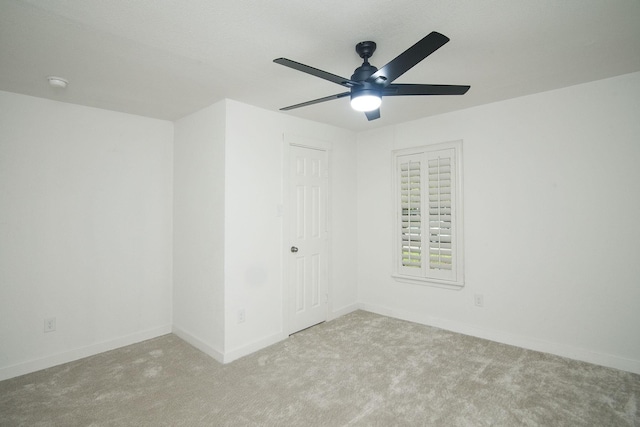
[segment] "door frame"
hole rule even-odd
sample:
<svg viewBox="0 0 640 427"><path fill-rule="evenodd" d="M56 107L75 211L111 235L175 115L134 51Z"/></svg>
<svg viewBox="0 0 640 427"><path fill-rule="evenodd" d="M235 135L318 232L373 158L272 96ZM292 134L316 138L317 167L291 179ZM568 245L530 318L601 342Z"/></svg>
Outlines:
<svg viewBox="0 0 640 427"><path fill-rule="evenodd" d="M286 133L283 136L283 165L282 210L283 224L282 229L283 233L282 246L282 273L283 277L282 300L282 333L285 338L290 335L292 326L290 304L292 296L292 284L289 276L291 259L290 252L291 235L290 230L290 212L291 206L289 190L290 186L290 170L291 146L317 150L325 152L327 177L326 188L326 217L327 275L327 298L325 319L329 321L332 304L332 289L331 274L332 270L331 255L332 230L331 221L331 180L332 176L331 161L332 144L328 141Z"/></svg>

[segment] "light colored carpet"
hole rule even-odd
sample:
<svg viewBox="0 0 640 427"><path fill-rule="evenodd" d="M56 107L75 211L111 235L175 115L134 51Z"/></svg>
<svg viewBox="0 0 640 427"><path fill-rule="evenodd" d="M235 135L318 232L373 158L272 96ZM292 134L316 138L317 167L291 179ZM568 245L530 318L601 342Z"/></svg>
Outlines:
<svg viewBox="0 0 640 427"><path fill-rule="evenodd" d="M365 312L359 311L299 333L280 343L229 364L221 365L172 334L16 378L0 382L0 425L9 426L406 426L639 426L640 376L625 372L513 347Z"/></svg>

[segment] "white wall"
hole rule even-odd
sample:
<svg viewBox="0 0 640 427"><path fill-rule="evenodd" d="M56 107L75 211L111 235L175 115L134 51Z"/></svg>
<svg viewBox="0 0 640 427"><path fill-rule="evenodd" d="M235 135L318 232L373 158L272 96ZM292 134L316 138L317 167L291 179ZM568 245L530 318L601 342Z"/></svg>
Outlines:
<svg viewBox="0 0 640 427"><path fill-rule="evenodd" d="M284 259L283 222L277 207L283 204L283 169L284 149L283 135L290 134L327 141L331 144L331 216L334 229L331 245L330 318L356 308L355 244L356 235L354 224L356 219L355 204L356 176L355 169L356 155L355 134L333 127L296 118L227 100L227 116L225 162L225 219L225 301L226 361L231 360L283 338L283 297L285 278L283 274ZM245 309L246 319L244 323L237 323L238 309Z"/></svg>
<svg viewBox="0 0 640 427"><path fill-rule="evenodd" d="M640 73L627 75L456 112L360 134L358 144L358 265L359 299L363 308L457 331L640 373L640 262L640 190ZM391 277L391 150L460 139L464 140L464 206L466 286L460 291L395 282ZM474 307L474 294L484 294L484 308Z"/></svg>
<svg viewBox="0 0 640 427"><path fill-rule="evenodd" d="M62 103L0 91L0 380L170 332L171 323L172 155L173 126L170 122ZM44 318L57 318L57 331L44 334Z"/></svg>
<svg viewBox="0 0 640 427"><path fill-rule="evenodd" d="M179 120L175 124L174 151L174 191L173 214L174 219L173 282L173 332L222 362L224 351L224 287L225 167L225 136L226 102L222 101Z"/></svg>
<svg viewBox="0 0 640 427"><path fill-rule="evenodd" d="M168 122L0 92L0 380L169 332L173 297L174 329L220 360L229 361L283 338L284 257L283 226L277 207L283 203L283 135L290 134L331 142L331 226L330 319L359 307L483 337L633 371L640 372L640 341L635 330L640 321L640 271L639 256L640 161L640 72L615 78L438 116L356 135L348 131L225 100L176 122ZM391 149L455 140L464 139L466 287L459 291L400 283L391 280ZM57 317L57 332L43 333L43 320ZM484 294L484 308L473 307L473 294ZM246 322L237 323L237 309L245 308ZM175 159L175 198L172 187Z"/></svg>
<svg viewBox="0 0 640 427"><path fill-rule="evenodd" d="M356 152L355 133L225 100L173 123L1 92L0 144L0 233L0 378L8 378L173 331L217 359L227 362L285 337L283 330L283 230L279 207L283 202L283 134L294 134L331 143L330 212L332 224L329 319L357 308L356 250ZM45 334L42 325L47 317L57 318L57 331ZM246 322L237 324L237 309L245 308Z"/></svg>
<svg viewBox="0 0 640 427"><path fill-rule="evenodd" d="M354 133L333 127L291 117L226 99L177 121L175 125L174 218L174 332L218 360L228 362L287 337L283 330L284 267L283 216L283 167L285 145L283 135L290 133L327 141L333 146L330 156L332 162L331 213L336 232L331 247L332 263L329 318L356 309L357 296L355 232L356 148ZM245 310L245 322L238 323L238 310Z"/></svg>

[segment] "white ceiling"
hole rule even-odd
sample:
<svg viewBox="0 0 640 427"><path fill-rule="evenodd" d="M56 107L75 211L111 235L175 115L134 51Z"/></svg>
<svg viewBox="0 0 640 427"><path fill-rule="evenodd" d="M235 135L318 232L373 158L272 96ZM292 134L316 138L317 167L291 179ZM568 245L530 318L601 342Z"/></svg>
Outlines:
<svg viewBox="0 0 640 427"><path fill-rule="evenodd" d="M633 72L640 71L640 0L395 0L304 1L298 0L0 0L0 90L8 91L157 118L175 120L226 97L270 110L345 91L341 86L274 64L272 60L281 56L348 78L361 63L353 47L360 41L371 40L379 45L370 63L381 67L431 31L440 31L452 40L398 79L397 83L468 84L472 87L465 96L384 98L380 119L369 123L362 113L353 112L345 98L290 111L289 114L358 131L529 94ZM65 91L53 89L45 82L48 75L64 76L71 82Z"/></svg>

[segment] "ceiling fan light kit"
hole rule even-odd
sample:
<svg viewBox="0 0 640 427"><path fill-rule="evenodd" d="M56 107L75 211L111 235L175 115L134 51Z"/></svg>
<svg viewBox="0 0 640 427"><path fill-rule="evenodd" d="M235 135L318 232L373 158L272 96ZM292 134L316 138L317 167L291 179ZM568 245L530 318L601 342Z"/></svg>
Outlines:
<svg viewBox="0 0 640 427"><path fill-rule="evenodd" d="M376 91L368 89L365 89L358 92L351 94L351 106L354 110L362 112L367 112L375 110L379 108L382 102L381 95Z"/></svg>
<svg viewBox="0 0 640 427"><path fill-rule="evenodd" d="M365 41L357 44L355 50L363 60L363 64L355 70L350 79L342 77L284 58L276 58L274 62L346 87L349 91L282 108L280 109L285 111L345 97L350 95L351 105L355 110L364 112L369 121L374 120L380 117L380 108L383 96L438 95L464 95L471 87L466 85L395 84L392 82L449 41L447 37L437 32L432 32L426 36L380 69L370 64L368 60L373 54L376 48L375 42Z"/></svg>

